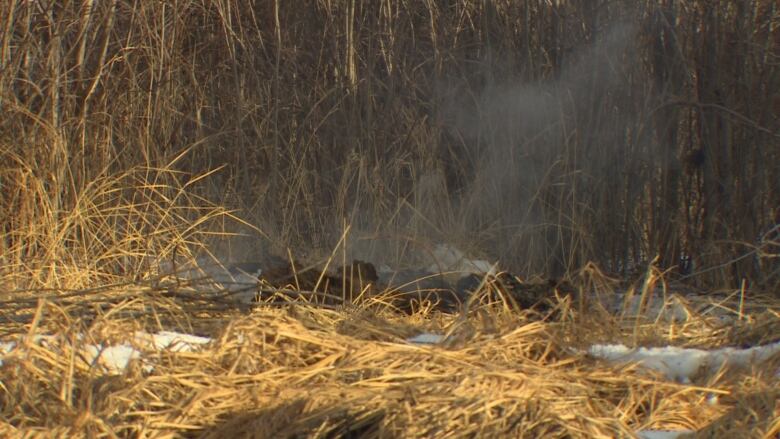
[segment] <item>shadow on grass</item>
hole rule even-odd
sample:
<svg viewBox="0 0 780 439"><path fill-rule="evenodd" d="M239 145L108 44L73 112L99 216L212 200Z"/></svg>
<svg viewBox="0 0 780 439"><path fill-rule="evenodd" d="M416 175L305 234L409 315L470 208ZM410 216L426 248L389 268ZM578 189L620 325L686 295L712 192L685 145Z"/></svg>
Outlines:
<svg viewBox="0 0 780 439"><path fill-rule="evenodd" d="M208 439L227 438L301 438L307 437L342 438L387 437L383 431L382 422L385 416L384 409L345 408L341 405L307 411L308 400L298 399L291 402L278 405L274 407L252 411L227 414L222 418L222 422L208 429L188 435L188 437Z"/></svg>

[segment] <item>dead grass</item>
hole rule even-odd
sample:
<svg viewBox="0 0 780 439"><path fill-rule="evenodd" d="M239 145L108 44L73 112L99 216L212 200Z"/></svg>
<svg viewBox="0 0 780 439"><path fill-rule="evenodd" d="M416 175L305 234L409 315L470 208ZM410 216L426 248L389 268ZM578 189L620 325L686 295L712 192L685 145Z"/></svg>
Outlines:
<svg viewBox="0 0 780 439"><path fill-rule="evenodd" d="M47 229L69 224L65 214L80 209L79 195L105 178L136 169L172 168L196 175L224 166L214 178L198 181L196 192L232 209L238 208L265 232L238 239L239 255L276 245L278 251L327 252L338 242L344 221L352 225L355 237L368 236L358 258L404 260L423 246L444 239L496 257L514 272L561 274L593 261L617 271L628 271L658 256L665 267L673 267L684 252L703 270L695 279L712 286L737 285L745 278L771 292L777 291L778 267L769 246L755 239L771 227L778 201L778 83L778 10L770 0L669 2L664 0L480 2L388 2L315 1L305 6L278 1L259 4L245 0L198 0L175 4L115 1L60 2L49 7L35 2L12 0L0 12L0 159L0 221L4 233L20 238L0 246L32 252L59 249L59 241L38 240L37 216L51 216ZM752 250L751 257L731 261Z"/></svg>
<svg viewBox="0 0 780 439"><path fill-rule="evenodd" d="M25 253L20 245L7 254L20 264L10 266L2 281L17 288L7 289L0 303L0 340L18 342L18 347L4 357L0 372L0 418L2 433L10 437L443 437L484 436L541 437L629 437L641 428L704 429L715 437L772 437L778 431L776 407L779 359L760 369L726 371L698 378L690 385L678 384L634 366L613 366L580 353L592 342L709 347L774 342L780 326L777 299L744 298L741 291L703 297L738 317L737 324L724 324L691 299L684 304L690 315L683 323L648 322L627 312L616 318L573 298L577 295L562 296L547 317L531 311L512 311L506 301L496 300L492 305L476 299L465 315L440 314L425 307L408 317L395 311L381 295L358 306L323 308L309 304L276 302L276 306L238 304L226 295L215 294L206 280L185 280L160 272L159 261L186 261L207 248L203 243L233 217L229 213L189 194L189 182L179 182L175 171L139 170L97 181L78 197L77 209L54 216L40 215L33 231L42 251ZM132 341L136 331L156 332L166 329L213 337L213 342L201 351L175 353L153 351L138 345L144 356L117 373L87 359L85 345L107 346ZM569 290L610 295L622 286L591 263L573 277ZM641 298L655 289L675 290L653 266L632 291ZM448 335L438 346L415 346L404 340L425 330Z"/></svg>
<svg viewBox="0 0 780 439"><path fill-rule="evenodd" d="M539 321L527 313L510 312L498 307L477 309L466 319L441 314L402 316L387 309L326 310L298 304L276 308L260 307L244 313L196 302L186 295L139 285L108 288L102 293L109 301L87 296L78 304L43 300L28 309L35 317L27 324L4 323L4 339L20 339L21 346L5 359L0 371L3 430L10 436L173 437L456 437L479 436L546 437L628 437L641 428L707 430L714 437L773 437L777 432L778 358L755 370L727 371L682 386L634 366L613 366L576 353L575 347L604 340L589 317L575 315L575 321ZM97 365L86 364L79 353L84 343L127 341L136 330L155 332L164 328L188 331L215 338L204 350L189 353L145 352L155 365L149 373L136 361L121 375L109 375ZM699 319L678 328L678 335L700 346L739 344L743 337L730 338L729 331L712 331ZM424 330L451 334L439 346L418 346L404 340ZM670 343L668 330L648 322L642 330L658 344ZM766 335L768 315L752 317L754 332ZM29 337L35 334L56 335L42 346ZM623 332L627 338L633 334L633 318ZM772 329L780 323L773 303Z"/></svg>
<svg viewBox="0 0 780 439"><path fill-rule="evenodd" d="M627 437L640 428L693 428L716 437L777 437L777 359L763 370L727 371L685 387L631 366L610 366L576 353L592 341L712 347L777 341L777 234L766 233L778 220L778 34L778 7L768 0L735 2L635 0L490 2L316 1L309 5L241 0L37 2L12 0L0 12L0 337L22 343L0 366L0 435L58 437L409 436ZM738 319L728 326L684 299L690 317L681 323L646 321L626 313L617 318L562 297L553 319L476 305L466 317L445 316L425 309L408 317L393 313L382 299L354 309L324 309L302 304L255 308L203 291L203 283L172 280L160 272L211 252L243 258L271 252L322 255L346 267L348 248L360 257L415 264L414 256L445 240L498 260L512 272L572 276L575 289L611 294L620 286L588 261L625 273L653 259L664 267L673 267L683 253L695 257L692 282L726 289L707 292ZM136 330L173 329L215 337L208 349L192 353L153 353L157 366L149 373L139 363L116 376L82 360L82 345L125 340ZM666 271L653 267L631 293L644 304L649 292L666 285ZM427 328L450 335L442 347L409 346L405 338ZM218 250L211 244L232 235L234 240ZM260 229L232 215L236 207ZM52 335L45 345L35 342L38 335Z"/></svg>

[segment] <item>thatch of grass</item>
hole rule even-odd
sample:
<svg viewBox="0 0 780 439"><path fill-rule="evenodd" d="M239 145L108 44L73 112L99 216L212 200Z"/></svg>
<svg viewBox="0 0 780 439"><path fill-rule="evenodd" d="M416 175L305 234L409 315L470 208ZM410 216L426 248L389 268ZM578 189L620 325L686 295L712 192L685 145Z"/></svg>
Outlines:
<svg viewBox="0 0 780 439"><path fill-rule="evenodd" d="M755 241L778 219L778 84L778 13L771 0L673 2L666 0L477 2L333 1L257 3L245 0L199 0L174 3L129 1L41 3L11 0L0 11L0 154L2 253L52 251L58 242L41 241L40 234L67 220L62 213L78 210L80 196L102 178L121 175L131 169L168 166L195 176L225 166L214 178L200 180L193 190L231 208L241 208L264 232L235 240L238 253L262 253L257 247L313 253L330 251L338 240L344 220L353 226L360 253L393 261L408 260L436 241L453 241L499 260L516 272L562 274L594 261L615 271L629 271L658 255L664 268L676 265L681 254L690 254L699 268L718 267L696 275L695 281L734 287L747 277L752 285L775 293L779 275L772 245ZM36 227L39 215L53 218L43 231Z"/></svg>
<svg viewBox="0 0 780 439"><path fill-rule="evenodd" d="M720 433L737 432L744 437L771 437L777 429L777 358L755 370L725 371L696 379L691 385L680 385L632 365L614 366L585 357L574 348L602 339L598 332L587 333L596 323L581 315L574 321L538 321L534 314L511 312L496 306L475 310L465 319L447 315L403 316L385 308L326 310L303 304L272 308L261 306L248 313L201 308L184 295L174 299L155 298L153 289L138 287L135 299L125 299L88 319L78 304L40 303L33 323L6 328L22 336L19 348L7 356L0 371L4 429L14 436L30 434L106 437L344 437L357 434L367 437L453 437L472 436L555 437L629 437L640 428L703 429ZM213 343L196 352L143 352L155 368L146 373L138 361L118 375L109 374L97 364L86 364L81 353L85 343L117 343L131 340L135 330L158 331L164 325L214 337ZM698 340L698 345L734 343L722 330L703 340L704 321L695 319L677 329L676 340ZM440 345L411 345L404 339L428 330L451 335ZM658 323L646 322L645 341L655 336L655 343L668 343L671 337ZM57 334L42 344L34 343L31 334ZM627 339L635 331L633 317L622 328ZM107 293L122 298L122 287ZM776 312L772 326L780 325Z"/></svg>
<svg viewBox="0 0 780 439"><path fill-rule="evenodd" d="M669 383L634 366L610 366L575 353L593 341L717 346L768 341L777 330L777 299L758 297L758 291L778 294L777 235L762 233L778 221L778 35L777 6L770 0L672 2L665 0L427 2L381 1L252 2L244 0L38 2L10 0L0 8L0 289L2 337L22 343L0 366L0 430L9 436L185 437L190 436L434 436L621 437L649 427L704 429L702 435L774 437L778 434L776 362L750 371L726 371L688 386ZM416 263L437 242L456 241L520 274L582 275L574 287L609 295L616 287L590 261L624 274L658 256L634 291L642 307L652 292L683 253L692 253L699 266L690 281L725 290L737 322L729 327L691 307L691 318L681 323L650 322L625 313L618 319L563 297L552 319L478 302L462 317L444 316L425 308L410 316L395 315L381 296L361 307L329 310L305 305L243 306L160 272L216 250L212 242L240 228L245 232L219 252L263 253L268 248L334 259L333 248L392 261ZM139 364L114 377L82 360L83 344L126 341L136 330L174 329L214 336L215 343L199 353L155 353L156 368L148 374ZM442 346L412 346L403 339L424 328L449 334ZM260 227L238 220L234 207ZM35 343L37 335L51 335L46 344Z"/></svg>

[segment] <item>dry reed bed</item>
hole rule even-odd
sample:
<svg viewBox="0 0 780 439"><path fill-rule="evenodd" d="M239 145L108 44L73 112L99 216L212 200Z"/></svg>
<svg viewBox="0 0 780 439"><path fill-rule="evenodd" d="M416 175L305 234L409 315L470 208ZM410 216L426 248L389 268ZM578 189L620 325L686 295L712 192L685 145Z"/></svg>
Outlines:
<svg viewBox="0 0 780 439"><path fill-rule="evenodd" d="M413 238L463 239L501 256L501 261L523 273L562 273L594 260L613 267L659 254L664 266L676 264L681 252L690 253L701 267L716 266L752 249L755 238L771 225L778 200L780 87L780 14L772 0L671 2L667 0L527 1L386 2L202 0L175 3L128 1L43 3L13 0L0 7L0 158L9 165L1 169L0 223L14 238L0 241L3 263L24 264L29 256L57 249L57 214L80 207L81 195L96 179L139 166L158 168L168 165L196 174L224 166L223 171L197 185L198 192L231 208L242 208L280 248L333 249L345 218L360 232L412 237L368 245L373 253L401 255ZM712 285L737 284L744 275L775 289L779 275L769 259L747 258L701 277ZM38 229L40 216L53 216L46 229ZM268 246L259 238L246 247Z"/></svg>
<svg viewBox="0 0 780 439"><path fill-rule="evenodd" d="M528 313L510 313L496 307L476 310L466 319L442 315L399 316L381 309L326 310L299 305L282 308L257 308L247 313L188 310L182 298L162 300L150 288L136 290L139 298L96 307L90 318L83 318L86 308L40 303L30 324L16 324L15 333L60 334L45 347L25 341L0 369L3 431L9 435L120 437L342 437L354 434L369 437L442 437L485 436L540 437L628 437L641 428L695 429L708 428L719 438L731 431L742 437L772 437L780 427L773 405L778 398L777 357L769 367L747 371L732 371L698 379L690 386L669 382L635 366L614 366L576 353L576 348L604 339L596 324L568 309L559 321L537 321ZM214 342L202 350L191 352L145 352L144 358L154 358L154 370L145 372L136 361L121 375L108 375L80 360L77 347L86 342L123 342L136 330L156 331L170 325L214 337ZM698 317L677 329L678 336L708 346L735 343L734 332L712 331L709 341L702 335L708 331L706 319ZM655 333L657 343L667 344L668 328L650 323L632 322L612 322L612 335L629 337L639 329L646 341ZM780 321L771 308L753 320L756 332L777 334ZM404 340L422 331L451 334L438 346L413 345ZM133 308L147 311L145 319L121 313ZM739 334L750 333L746 322ZM717 396L718 404L707 402Z"/></svg>
<svg viewBox="0 0 780 439"><path fill-rule="evenodd" d="M771 414L775 367L724 374L687 386L665 382L633 367L613 367L570 351L595 340L713 346L765 341L778 331L775 301L730 328L702 316L678 326L583 316L566 307L559 321L540 323L495 309L474 312L464 321L425 315L402 317L365 310L338 312L300 307L239 312L225 302L205 300L194 291L125 282L129 276L151 270L147 261L186 258L206 248L205 242L236 218L220 206L242 207L265 227L257 235L279 247L332 249L344 218L366 230L411 237L369 250L406 257L401 250L418 237L441 239L463 236L503 256L501 261L525 273L570 271L593 259L616 266L651 250L670 267L682 251L692 251L703 267L713 267L744 251L777 211L778 96L766 92L777 89L778 15L772 2L610 2L455 2L449 9L432 2L316 2L316 10L279 2L257 5L243 0L202 0L171 7L165 2L63 2L47 9L38 2L12 1L0 13L0 105L0 156L3 160L0 206L0 328L3 340L19 334L58 334L46 347L28 342L0 367L1 429L9 436L339 436L351 431L376 436L447 436L480 435L617 437L644 427L705 427L727 437L775 435L780 427ZM120 376L108 376L80 361L75 344L125 340L133 331L165 328L209 334L218 342L196 353L156 353L156 368L149 374L136 364ZM546 105L554 114L535 129L516 131L499 120L467 129L460 120L493 119L492 94L550 86L558 91ZM777 267L765 257L740 260L708 273L710 285L727 285L747 274L777 292ZM423 328L452 331L452 339L442 347L413 346L403 340ZM628 21L637 37L629 45L602 53L614 24ZM608 60L612 74L589 64ZM194 193L220 197L218 207ZM718 406L703 402L720 392Z"/></svg>

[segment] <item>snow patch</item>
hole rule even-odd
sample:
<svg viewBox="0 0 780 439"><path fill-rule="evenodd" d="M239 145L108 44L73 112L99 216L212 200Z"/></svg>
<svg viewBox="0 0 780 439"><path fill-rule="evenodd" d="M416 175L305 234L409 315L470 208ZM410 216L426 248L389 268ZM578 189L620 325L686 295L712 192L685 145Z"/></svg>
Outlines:
<svg viewBox="0 0 780 439"><path fill-rule="evenodd" d="M162 331L156 334L150 334L139 331L135 335L136 341L149 348L155 350L169 350L172 352L190 352L203 345L210 343L213 340L210 338L168 331Z"/></svg>
<svg viewBox="0 0 780 439"><path fill-rule="evenodd" d="M618 363L626 363L635 362L645 367L662 373L666 378L680 382L687 383L701 373L714 373L723 367L742 367L763 362L780 352L780 341L772 344L744 349L738 349L729 347L710 351L677 347L629 348L621 344L597 344L590 347L588 352L591 356Z"/></svg>
<svg viewBox="0 0 780 439"><path fill-rule="evenodd" d="M12 351L16 347L16 343L14 342L4 342L0 343L0 367L1 365L2 367L3 363L2 357Z"/></svg>
<svg viewBox="0 0 780 439"><path fill-rule="evenodd" d="M467 258L463 252L452 246L445 244L438 244L432 253L433 262L427 269L431 273L448 272L479 273L495 274L495 266L484 260L479 260Z"/></svg>
<svg viewBox="0 0 780 439"><path fill-rule="evenodd" d="M170 275L182 280L205 281L199 285L199 290L209 293L224 292L234 293L230 296L236 301L242 303L252 303L255 298L255 288L263 271L259 264L233 264L212 258L201 257L192 262L175 265L168 261L164 261L159 264L159 271L164 274Z"/></svg>
<svg viewBox="0 0 780 439"><path fill-rule="evenodd" d="M416 336L406 339L407 343L418 344L437 344L441 342L445 339L445 336L443 335L432 333L421 333Z"/></svg>
<svg viewBox="0 0 780 439"><path fill-rule="evenodd" d="M105 368L108 373L114 375L119 374L126 369L131 360L137 359L141 358L141 353L128 344L123 344L112 346L106 346L100 344L98 345L88 345L84 347L85 361L91 365L99 365Z"/></svg>
<svg viewBox="0 0 780 439"><path fill-rule="evenodd" d="M192 352L211 342L210 338L168 331L164 331L154 334L139 331L134 334L133 343L123 343L115 345L97 344L88 344L82 347L81 355L84 361L91 365L98 365L104 368L108 374L121 374L132 360L140 359L144 361L143 371L150 372L154 369L152 362L143 356L143 351L149 351ZM12 341L0 343L0 367L3 363L3 357L10 354L18 348L18 343ZM33 336L33 342L45 345L53 337L43 335ZM83 335L78 335L77 340L83 339Z"/></svg>

